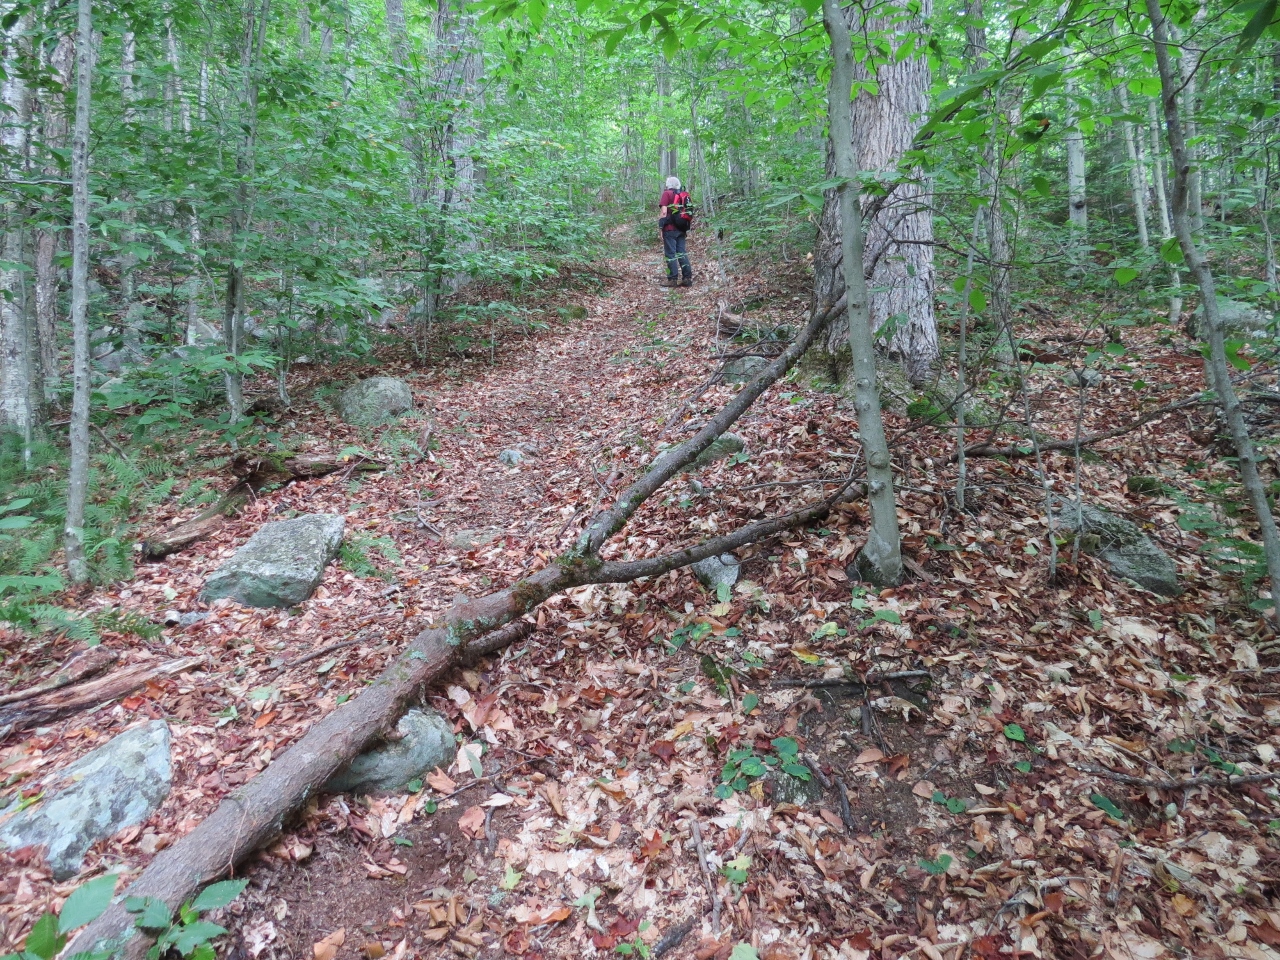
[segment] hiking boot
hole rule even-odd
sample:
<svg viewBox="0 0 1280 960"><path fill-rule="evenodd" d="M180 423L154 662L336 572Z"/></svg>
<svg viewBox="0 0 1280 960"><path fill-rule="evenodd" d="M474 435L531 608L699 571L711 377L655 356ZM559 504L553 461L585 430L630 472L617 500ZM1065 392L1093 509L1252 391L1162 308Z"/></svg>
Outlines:
<svg viewBox="0 0 1280 960"><path fill-rule="evenodd" d="M680 286L684 287L690 287L694 284L691 276L687 276L682 279Z"/></svg>
<svg viewBox="0 0 1280 960"><path fill-rule="evenodd" d="M672 278L667 278L660 281L660 286L666 288L675 288L678 284L676 280Z"/></svg>

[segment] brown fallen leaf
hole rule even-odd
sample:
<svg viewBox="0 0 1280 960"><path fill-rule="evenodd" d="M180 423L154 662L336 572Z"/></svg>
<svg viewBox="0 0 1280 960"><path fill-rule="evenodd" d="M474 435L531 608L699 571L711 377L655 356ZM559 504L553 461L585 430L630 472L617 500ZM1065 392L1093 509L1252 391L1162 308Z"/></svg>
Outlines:
<svg viewBox="0 0 1280 960"><path fill-rule="evenodd" d="M565 818L565 813L558 785L553 781L548 781L542 787L541 792L551 807L554 813L561 818Z"/></svg>
<svg viewBox="0 0 1280 960"><path fill-rule="evenodd" d="M369 960L379 960L386 955L386 949L380 941L372 941L362 945L361 950L362 954Z"/></svg>
<svg viewBox="0 0 1280 960"><path fill-rule="evenodd" d="M426 777L426 783L433 789L442 794L449 794L454 792L457 788L457 783L438 767L433 772Z"/></svg>
<svg viewBox="0 0 1280 960"><path fill-rule="evenodd" d="M927 799L931 799L937 788L931 781L921 780L914 785L912 789L912 793L917 796Z"/></svg>
<svg viewBox="0 0 1280 960"><path fill-rule="evenodd" d="M461 816L458 822L459 827L472 839L478 839L484 836L485 810L479 806L472 806Z"/></svg>
<svg viewBox="0 0 1280 960"><path fill-rule="evenodd" d="M876 748L867 748L860 753L854 762L860 765L867 765L882 762L885 758L884 752Z"/></svg>
<svg viewBox="0 0 1280 960"><path fill-rule="evenodd" d="M314 960L333 960L338 950L345 942L345 928L340 928L313 945Z"/></svg>

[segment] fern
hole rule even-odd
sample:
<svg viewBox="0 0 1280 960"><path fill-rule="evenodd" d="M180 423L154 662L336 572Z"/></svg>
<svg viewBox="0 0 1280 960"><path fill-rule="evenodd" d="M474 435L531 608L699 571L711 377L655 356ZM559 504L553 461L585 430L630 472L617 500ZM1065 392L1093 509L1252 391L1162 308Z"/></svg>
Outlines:
<svg viewBox="0 0 1280 960"><path fill-rule="evenodd" d="M340 547L340 558L344 568L359 577L370 577L374 576L387 580L393 579L393 574L382 570L374 564L369 555L369 551L376 551L385 560L398 565L401 561L401 557L393 542L389 537L382 536L374 537L359 532L348 537Z"/></svg>

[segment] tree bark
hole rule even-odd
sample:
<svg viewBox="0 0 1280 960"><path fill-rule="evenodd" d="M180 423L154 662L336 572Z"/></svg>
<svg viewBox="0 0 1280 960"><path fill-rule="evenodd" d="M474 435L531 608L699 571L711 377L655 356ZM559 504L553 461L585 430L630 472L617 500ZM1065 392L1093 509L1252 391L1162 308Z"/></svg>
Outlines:
<svg viewBox="0 0 1280 960"><path fill-rule="evenodd" d="M1073 248L1088 236L1088 209L1086 189L1086 159L1084 137L1079 127L1076 100L1076 86L1069 67L1065 80L1065 90L1069 110L1065 140L1067 160L1067 175L1069 202L1069 220L1073 233Z"/></svg>
<svg viewBox="0 0 1280 960"><path fill-rule="evenodd" d="M1150 244L1147 213L1147 190L1141 138L1135 135L1134 123L1127 119L1121 122L1122 131L1129 163L1129 172L1131 199L1134 210L1136 228L1140 247L1143 252L1150 250ZM1130 113L1130 103L1126 87L1123 83L1117 88L1122 109L1125 114Z"/></svg>
<svg viewBox="0 0 1280 960"><path fill-rule="evenodd" d="M25 314L27 290L23 266L27 261L26 226L26 206L18 192L6 188L0 210L3 239L0 245L0 304L0 430L15 430L29 442L40 421L40 409L32 389L35 370L32 360L29 326ZM33 21L32 8L26 7L0 35L0 64L3 68L3 77L0 81L0 144L5 162L0 171L10 179L21 179L24 173L29 146L32 92L26 79L31 66L23 61L30 57L29 36Z"/></svg>
<svg viewBox="0 0 1280 960"><path fill-rule="evenodd" d="M870 172L893 192L865 223L865 260L871 292L869 307L872 329L890 358L901 362L909 378L918 385L928 381L940 354L933 303L934 281L932 201L917 178L918 171L899 171L900 159L909 150L927 111L930 79L927 57L915 54L899 60L893 55L872 74L862 64L855 64L854 81L878 83L876 95L861 89L853 103L852 125L857 169ZM841 221L838 195L829 192L822 211L814 254L816 302L835 301L844 290ZM905 21L889 16L864 18L856 5L846 15L848 29L878 37L894 36L898 42L914 42L932 13L932 0L923 0L915 17ZM837 368L843 367L849 348L846 331L833 326L822 348ZM834 158L828 153L828 169L834 171Z"/></svg>
<svg viewBox="0 0 1280 960"><path fill-rule="evenodd" d="M46 405L56 399L61 379L58 363L58 269L55 260L59 236L64 221L62 213L47 209L35 232L34 271L36 337L39 343L40 374ZM70 36L60 36L49 58L49 69L58 80L59 90L45 90L41 99L41 116L42 138L47 151L66 148L69 130L65 92L71 85L74 56L74 42ZM46 178L55 179L61 177L61 168L49 157L43 168Z"/></svg>
<svg viewBox="0 0 1280 960"><path fill-rule="evenodd" d="M478 651L493 652L498 644L489 642L495 631L501 641L519 636L519 630L499 631L559 591L585 584L627 581L664 573L818 519L845 495L849 482L827 499L777 519L749 524L732 533L667 555L628 562L601 562L598 551L652 493L689 464L750 407L751 403L795 363L839 308L829 304L816 311L795 341L696 435L663 455L607 509L593 518L575 548L528 578L488 596L455 604L441 620L429 624L369 688L319 721L310 731L243 787L227 796L206 820L155 859L127 889L130 896L153 897L174 909L206 884L226 874L253 851L279 834L285 819L315 793L346 763L392 726L415 693ZM147 947L144 937L134 936L133 918L118 902L77 936L69 952L76 953L95 945L112 946L128 958L142 958Z"/></svg>
<svg viewBox="0 0 1280 960"><path fill-rule="evenodd" d="M828 112L832 161L841 183L836 189L840 218L849 343L852 351L852 376L859 431L866 463L871 521L867 542L858 555L856 566L863 577L880 587L898 583L903 575L890 454L883 427L875 370L875 354L864 262L864 244L859 196L861 189L853 144L851 90L855 69L849 33L844 14L836 0L823 0L824 21L830 40L833 59Z"/></svg>
<svg viewBox="0 0 1280 960"><path fill-rule="evenodd" d="M72 146L72 240L71 317L73 332L73 396L70 427L70 456L67 505L64 532L64 546L69 577L76 584L89 579L84 528L89 479L90 349L87 308L88 302L89 229L88 157L93 63L92 0L78 0L76 43L76 104Z"/></svg>
<svg viewBox="0 0 1280 960"><path fill-rule="evenodd" d="M1258 523L1263 546L1273 608L1271 621L1280 625L1280 536L1257 465L1257 455L1245 421L1243 409L1231 378L1225 350L1225 338L1217 304L1214 278L1197 240L1189 205L1192 201L1193 159L1190 155L1178 103L1179 88L1188 78L1176 74L1170 53L1169 25L1158 0L1146 0L1161 83L1166 134L1170 148L1174 173L1172 188L1172 223L1188 269L1198 285L1202 302L1204 337L1208 340L1207 378L1217 396L1231 435L1243 486Z"/></svg>
<svg viewBox="0 0 1280 960"><path fill-rule="evenodd" d="M125 225L121 233L122 249L120 256L120 293L123 316L121 323L124 349L127 356L135 363L142 359L141 313L137 299L137 286L136 273L139 259L129 248L136 240L137 211L131 194L126 187L119 198L124 207L121 212L121 220ZM136 35L131 29L122 34L120 87L122 104L122 119L126 129L137 130L136 92L134 75L136 68Z"/></svg>

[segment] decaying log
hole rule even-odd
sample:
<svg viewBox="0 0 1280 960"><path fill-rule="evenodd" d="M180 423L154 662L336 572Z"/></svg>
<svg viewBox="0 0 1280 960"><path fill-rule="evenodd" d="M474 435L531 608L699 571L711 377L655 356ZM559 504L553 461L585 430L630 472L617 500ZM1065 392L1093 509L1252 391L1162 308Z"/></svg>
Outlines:
<svg viewBox="0 0 1280 960"><path fill-rule="evenodd" d="M271 485L283 485L295 480L319 478L338 471L369 472L383 469L384 464L364 458L343 459L309 455L256 456L240 455L232 462L232 472L241 479L216 502L185 522L153 531L142 543L142 555L145 560L161 559L211 535L231 516L254 498L259 491Z"/></svg>
<svg viewBox="0 0 1280 960"><path fill-rule="evenodd" d="M51 678L32 687L0 695L0 706L27 700L45 693L75 684L105 670L117 661L118 654L100 645L78 652L70 657Z"/></svg>
<svg viewBox="0 0 1280 960"><path fill-rule="evenodd" d="M128 896L154 898L175 910L205 885L227 874L248 855L283 832L285 820L352 758L393 727L411 699L454 667L480 652L495 653L498 642L513 643L525 629L507 627L553 595L575 586L628 581L661 574L803 525L825 516L846 494L855 474L831 496L779 518L751 523L731 533L662 556L630 561L600 561L600 549L653 493L690 463L748 409L750 404L797 361L835 312L830 304L816 313L786 352L767 367L697 434L661 455L642 476L587 525L576 546L534 574L488 596L458 602L436 622L430 623L360 696L334 709L248 783L226 796L210 816L156 858L127 889ZM142 958L148 945L119 901L77 936L68 953L102 949L119 950L126 958Z"/></svg>
<svg viewBox="0 0 1280 960"><path fill-rule="evenodd" d="M146 663L135 665L86 683L54 690L0 709L0 740L10 733L48 724L56 720L125 696L156 678L180 673L204 662L205 657L197 656L154 664Z"/></svg>

